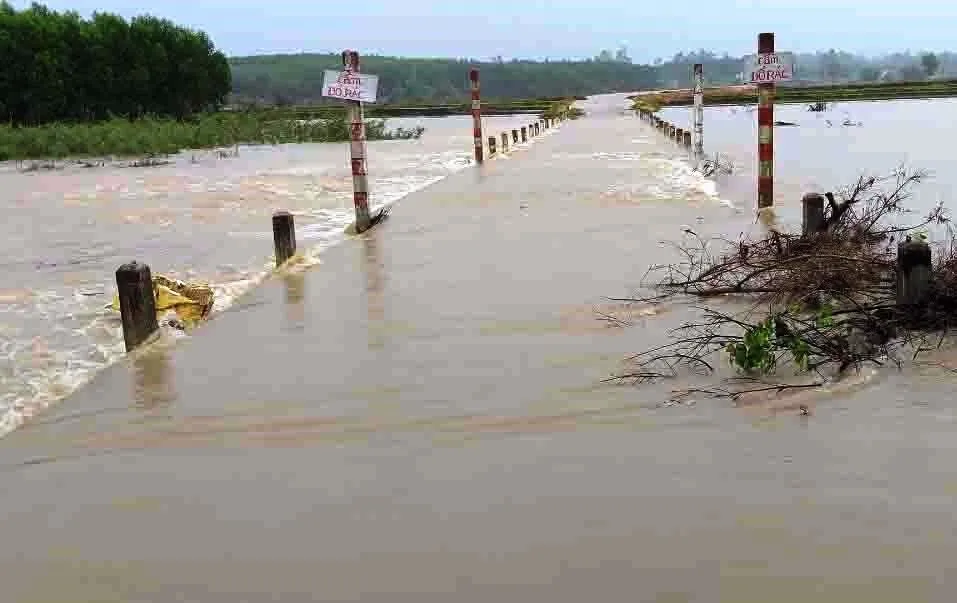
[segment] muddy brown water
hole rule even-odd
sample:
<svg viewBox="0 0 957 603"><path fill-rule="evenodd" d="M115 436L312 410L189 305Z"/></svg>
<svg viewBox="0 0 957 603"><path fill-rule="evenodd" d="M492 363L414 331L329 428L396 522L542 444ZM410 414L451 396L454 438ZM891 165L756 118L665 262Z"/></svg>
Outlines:
<svg viewBox="0 0 957 603"><path fill-rule="evenodd" d="M113 273L120 264L134 259L150 264L154 272L214 284L218 311L229 306L237 296L261 280L272 263L271 213L281 209L295 213L298 241L309 262L318 262L318 252L341 241L352 216L351 177L346 148L341 143L250 147L240 147L238 157L219 158L215 152L186 152L174 157L170 165L148 168L115 167L128 161L89 169L59 161L58 169L28 171L33 162L0 164L0 207L6 219L0 229L0 429L0 435L14 429L23 419L60 400L124 353L117 315L105 310L114 292ZM373 206L389 205L406 195L470 165L470 117L389 120L389 127L426 126L424 138L416 141L377 141L369 144ZM487 117L486 128L491 135L533 121L534 116Z"/></svg>
<svg viewBox="0 0 957 603"><path fill-rule="evenodd" d="M692 314L685 307L623 309L604 298L628 295L650 264L674 257L658 240L677 238L686 226L707 233L732 233L751 226L750 214L727 206L709 182L696 178L678 151L624 110L623 96L590 99L588 119L568 124L521 155L454 174L398 204L383 227L323 250L320 265L302 273L274 275L190 337L151 348L99 374L92 383L0 442L3 592L5 601L583 601L951 601L954 588L957 429L949 375L938 369L879 371L805 398L812 415L799 416L791 401L747 406L704 399L681 405L664 404L675 383L636 389L601 382L626 356L664 340L665 331ZM633 325L615 328L595 319L593 308L622 313Z"/></svg>

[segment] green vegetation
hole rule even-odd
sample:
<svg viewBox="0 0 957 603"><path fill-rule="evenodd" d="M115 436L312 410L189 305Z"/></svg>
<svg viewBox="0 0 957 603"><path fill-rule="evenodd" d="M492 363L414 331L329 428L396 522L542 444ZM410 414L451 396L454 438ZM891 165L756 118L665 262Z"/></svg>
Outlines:
<svg viewBox="0 0 957 603"><path fill-rule="evenodd" d="M880 83L865 83L831 86L796 87L780 86L776 89L775 100L779 103L802 103L865 100L882 100L916 98L950 97L957 96L957 81L932 81L928 82ZM705 100L711 104L741 103L740 99L729 98L718 94ZM746 100L750 103L756 103L758 98L754 94Z"/></svg>
<svg viewBox="0 0 957 603"><path fill-rule="evenodd" d="M559 118L572 119L577 119L585 115L584 111L578 108L572 106L576 99L565 99L552 102L541 114L542 118L555 119Z"/></svg>
<svg viewBox="0 0 957 603"><path fill-rule="evenodd" d="M739 83L744 57L701 51L675 54L671 59L657 59L650 65L633 64L625 47L615 52L604 50L592 60L547 62L511 61L480 62L461 59L422 59L370 56L363 58L363 70L380 76L380 97L384 103L403 106L465 104L469 97L468 69L473 65L480 68L484 101L500 102L519 98L579 96L599 93L689 87L693 64L703 63L706 84L715 86ZM277 105L313 104L325 102L320 97L322 70L341 68L341 57L336 54L299 54L232 58L233 101ZM906 82L938 77L957 77L957 53L898 53L877 57L866 57L833 50L824 52L796 54L797 75L801 84L856 82Z"/></svg>
<svg viewBox="0 0 957 603"><path fill-rule="evenodd" d="M261 112L218 112L187 120L153 117L145 117L135 121L119 118L93 123L70 124L54 123L31 127L0 126L0 160L25 159L50 159L81 156L131 156L172 154L187 149L211 148L244 144L269 144L346 141L350 138L349 125L344 118L302 121L287 119L276 120ZM368 120L366 137L371 140L419 138L423 128L388 130L382 120Z"/></svg>
<svg viewBox="0 0 957 603"><path fill-rule="evenodd" d="M87 21L74 12L58 13L36 3L21 12L0 0L0 102L0 145L0 160L101 156L166 155L184 150L252 143L320 142L349 140L349 129L342 108L319 119L272 115L267 112L218 112L231 89L230 65L205 34L180 27L166 20L144 15L127 21L115 15L97 13ZM388 131L381 119L367 122L368 139L418 138L423 129Z"/></svg>
<svg viewBox="0 0 957 603"><path fill-rule="evenodd" d="M746 373L766 375L773 373L782 354L790 357L798 370L807 371L810 354L810 346L807 339L797 334L788 325L787 319L802 315L802 307L793 304L787 313L774 313L766 318L746 327L740 340L727 344L726 351L731 365ZM809 317L804 318L817 331L829 329L834 326L833 307L826 303Z"/></svg>
<svg viewBox="0 0 957 603"><path fill-rule="evenodd" d="M388 117L468 115L471 111L471 102L444 104L373 104L365 105L364 110L366 116L383 118ZM312 119L319 118L335 118L345 113L342 104L313 104L309 105L272 107L258 109L276 118ZM482 102L482 115L507 115L528 113L529 114L541 113L547 110L556 102L561 102L562 99L542 98L544 99L525 99L521 100Z"/></svg>
<svg viewBox="0 0 957 603"><path fill-rule="evenodd" d="M596 61L561 61L549 62L513 61L476 62L463 59L428 59L363 56L361 70L379 76L379 100L384 104L421 105L449 104L464 105L470 98L469 68L474 65L480 67L483 103L495 103L513 99L546 98L555 99L607 92L626 91L655 87L658 83L654 66L635 65L624 60ZM319 104L325 102L320 96L324 69L341 69L341 57L337 54L298 54L230 58L233 78L233 100L238 103L254 103L284 106L300 104Z"/></svg>
<svg viewBox="0 0 957 603"><path fill-rule="evenodd" d="M138 17L128 22L115 15L97 13L89 20L81 19L75 12L57 13L37 4L18 12L5 0L0 7L0 122L16 125L33 125L55 121L87 121L119 116L135 118L147 115L182 117L215 108L222 104L231 87L229 66L223 54L218 52L205 34L180 27L166 20L148 16Z"/></svg>
<svg viewBox="0 0 957 603"><path fill-rule="evenodd" d="M820 86L799 86L779 85L775 91L775 103L802 103L815 104L819 102L878 100L916 98L957 97L957 80L932 80L934 81L905 82L862 83ZM757 104L757 90L752 87L721 87L704 89L705 105L715 105ZM634 97L634 108L653 112L665 106L686 106L692 104L692 97L690 89L678 92L665 92L644 94Z"/></svg>

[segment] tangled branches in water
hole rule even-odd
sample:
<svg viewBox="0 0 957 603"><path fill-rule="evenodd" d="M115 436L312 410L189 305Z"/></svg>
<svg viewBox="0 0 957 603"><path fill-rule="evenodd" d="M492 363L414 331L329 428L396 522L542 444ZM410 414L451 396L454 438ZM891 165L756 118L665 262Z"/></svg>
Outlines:
<svg viewBox="0 0 957 603"><path fill-rule="evenodd" d="M817 232L799 235L773 230L755 238L705 240L689 229L690 242L674 245L684 259L676 263L651 268L658 296L630 301L657 302L686 297L705 299L734 295L757 303L749 310L736 314L702 307L703 316L672 331L670 342L632 357L633 369L615 378L641 383L679 375L684 371L713 374L722 353L739 375L732 381L740 386L742 377L749 387L711 388L694 391L733 398L749 392L814 387L863 364L900 363L901 349L911 349L915 357L930 347L929 338L935 332L938 346L942 336L957 319L957 245L946 247L933 267L930 289L923 304L897 302L897 245L907 233L924 238L921 229L950 223L946 212L940 204L912 225L900 226L900 217L912 213L906 206L913 187L927 177L925 172L899 169L886 177L862 177L852 186L828 195L824 221ZM793 384L768 383L766 377L781 374L786 365L793 376L811 376ZM710 251L715 242L721 245L721 254Z"/></svg>
<svg viewBox="0 0 957 603"><path fill-rule="evenodd" d="M707 158L702 161L695 167L695 171L700 173L706 177L710 177L720 175L729 175L733 173L735 169L734 163L728 158L724 158L719 154L715 154L714 158Z"/></svg>

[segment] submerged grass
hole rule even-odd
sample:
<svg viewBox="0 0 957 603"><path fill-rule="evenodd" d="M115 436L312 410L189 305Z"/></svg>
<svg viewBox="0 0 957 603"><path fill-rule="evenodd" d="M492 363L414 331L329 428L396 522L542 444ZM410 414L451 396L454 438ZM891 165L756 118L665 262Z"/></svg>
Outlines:
<svg viewBox="0 0 957 603"><path fill-rule="evenodd" d="M887 100L917 98L957 97L957 80L938 80L940 81L916 82L853 83L840 85L798 86L781 85L776 88L774 95L776 103L807 103L864 100ZM655 112L663 106L684 106L692 104L692 90L686 89L643 93L632 97L634 109ZM716 105L757 104L757 89L753 86L744 85L709 88L704 89L704 100L706 105Z"/></svg>
<svg viewBox="0 0 957 603"><path fill-rule="evenodd" d="M372 117L396 117L470 115L472 108L471 101L453 103L421 103L413 102L401 104L367 104L364 108L366 115ZM550 106L557 102L567 102L565 98L505 99L491 99L482 99L482 114L487 115L506 115L526 113L539 113L548 110ZM307 119L314 118L333 118L344 113L342 105L324 104L322 105L307 105L261 108L257 110L274 117ZM580 98L572 100L584 100Z"/></svg>
<svg viewBox="0 0 957 603"><path fill-rule="evenodd" d="M549 104L541 114L542 118L555 119L577 119L584 116L585 112L581 109L573 106L576 100L573 98L567 98L554 101Z"/></svg>
<svg viewBox="0 0 957 603"><path fill-rule="evenodd" d="M275 119L262 112L222 112L204 115L187 121L150 117L133 121L121 118L92 123L54 123L31 127L0 126L0 160L39 159L57 159L69 157L84 157L166 155L189 149L215 148L240 144L269 144L348 141L350 137L349 125L343 116L311 120ZM368 120L365 125L368 140L417 139L424 132L423 128L389 130L383 120Z"/></svg>

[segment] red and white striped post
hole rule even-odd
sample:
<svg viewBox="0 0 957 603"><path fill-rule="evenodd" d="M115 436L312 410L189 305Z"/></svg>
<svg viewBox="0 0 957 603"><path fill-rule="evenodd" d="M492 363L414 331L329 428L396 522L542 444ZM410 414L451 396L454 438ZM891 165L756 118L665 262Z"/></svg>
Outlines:
<svg viewBox="0 0 957 603"><path fill-rule="evenodd" d="M367 162L365 129L362 103L358 101L346 101L346 105L350 124L350 144L354 194L354 202L356 218L355 228L357 233L365 232L371 225L371 221L369 209L369 191L367 173ZM347 50L342 53L342 58L344 69L359 74L360 68L359 54L355 51Z"/></svg>
<svg viewBox="0 0 957 603"><path fill-rule="evenodd" d="M775 84L771 83L758 84L758 195L757 204L759 210L773 206L773 176L774 172L773 159L773 108ZM758 39L758 54L774 53L775 49L774 33L760 33Z"/></svg>
<svg viewBox="0 0 957 603"><path fill-rule="evenodd" d="M471 83L471 88L473 127L474 149L475 161L480 164L484 161L483 151L481 109L479 75L479 70L471 67L469 76Z"/></svg>
<svg viewBox="0 0 957 603"><path fill-rule="evenodd" d="M703 64L698 63L693 65L693 89L694 93L693 100L694 106L693 121L694 157L700 161L703 157L703 127L704 111L703 82Z"/></svg>

